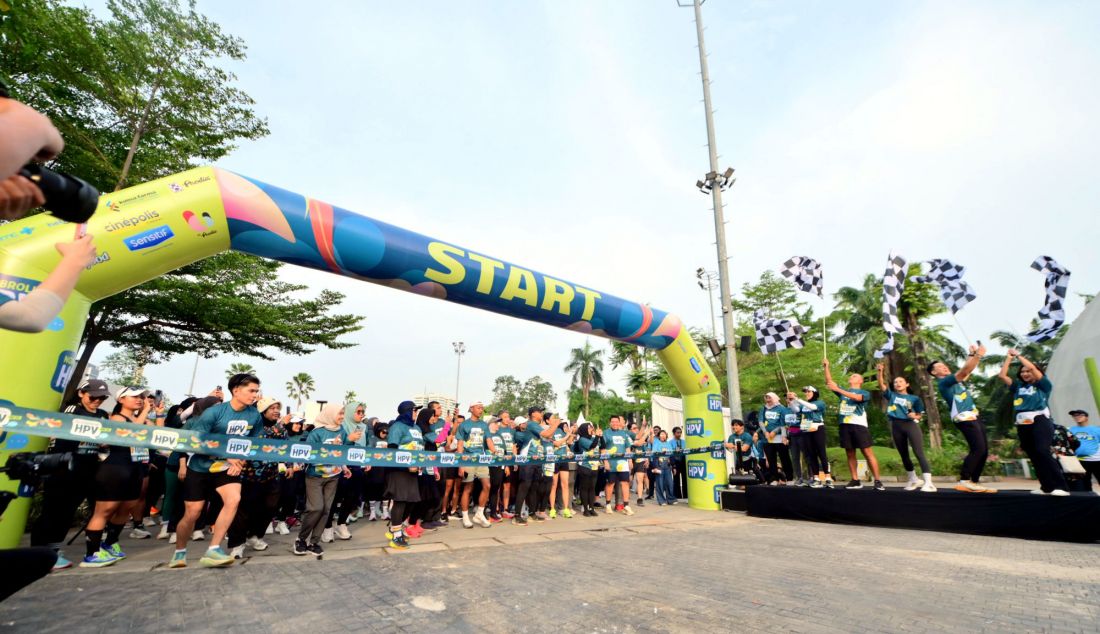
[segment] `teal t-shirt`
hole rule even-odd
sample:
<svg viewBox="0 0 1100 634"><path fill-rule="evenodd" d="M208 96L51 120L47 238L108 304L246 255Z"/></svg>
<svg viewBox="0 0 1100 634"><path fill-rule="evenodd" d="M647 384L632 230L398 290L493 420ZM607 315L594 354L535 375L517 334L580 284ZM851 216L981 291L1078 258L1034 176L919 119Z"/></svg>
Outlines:
<svg viewBox="0 0 1100 634"><path fill-rule="evenodd" d="M727 439L727 443L735 445L739 440L741 443L741 456L750 455L753 446L752 435L747 432L742 432L741 434L731 433Z"/></svg>
<svg viewBox="0 0 1100 634"><path fill-rule="evenodd" d="M531 458L540 458L544 455L540 436L543 426L535 421L527 421L524 430L515 430L514 439L517 453Z"/></svg>
<svg viewBox="0 0 1100 634"><path fill-rule="evenodd" d="M884 394L887 405L887 416L892 419L904 421L909 421L908 414L913 413L923 414L925 410L922 399L915 395L895 392L891 390L887 390Z"/></svg>
<svg viewBox="0 0 1100 634"><path fill-rule="evenodd" d="M784 431L786 423L787 417L790 413L789 409L782 405L778 405L770 409L766 407L762 408L759 416L762 432L774 433ZM782 443L783 438L783 434L779 433L769 440L764 433L761 433L761 437L764 438L766 443L777 444Z"/></svg>
<svg viewBox="0 0 1100 634"><path fill-rule="evenodd" d="M623 456L628 450L632 448L633 438L632 434L626 430L606 430L603 435L608 453L613 456ZM609 463L613 472L630 472L630 462L626 460L612 461Z"/></svg>
<svg viewBox="0 0 1100 634"><path fill-rule="evenodd" d="M1080 460L1092 462L1093 461L1100 461L1100 427L1088 425L1090 426L1079 426L1071 427L1067 430L1076 437L1080 443L1075 453Z"/></svg>
<svg viewBox="0 0 1100 634"><path fill-rule="evenodd" d="M389 427L388 445L395 445L398 449L414 451L424 449L424 442L423 435L419 428L414 425L410 425L400 420L394 420Z"/></svg>
<svg viewBox="0 0 1100 634"><path fill-rule="evenodd" d="M977 419L979 413L970 390L953 375L948 375L938 381L938 388L941 395L950 407L952 421L972 421Z"/></svg>
<svg viewBox="0 0 1100 634"><path fill-rule="evenodd" d="M498 430L498 434L501 439L505 455L513 455L515 452L515 429L501 425Z"/></svg>
<svg viewBox="0 0 1100 634"><path fill-rule="evenodd" d="M1012 388L1014 395L1013 405L1015 412L1035 412L1047 409L1049 399L1053 386L1048 377L1044 376L1039 381L1029 384L1017 379L1013 381Z"/></svg>
<svg viewBox="0 0 1100 634"><path fill-rule="evenodd" d="M463 443L465 453L474 454L483 454L488 452L486 439L489 435L488 425L484 421L466 420L460 425L456 434L456 438Z"/></svg>
<svg viewBox="0 0 1100 634"><path fill-rule="evenodd" d="M849 424L867 427L868 425L866 410L866 406L871 397L870 392L860 389L849 389L845 391L861 396L862 401L851 398L836 391L833 392L838 396L840 403L838 409L838 419L840 424Z"/></svg>
<svg viewBox="0 0 1100 634"><path fill-rule="evenodd" d="M315 428L308 435L305 441L311 444L328 445L342 445L346 444L346 433L342 426L339 430L333 431L320 427ZM310 464L307 470L307 476L325 478L332 478L340 475L343 470L341 466L334 465Z"/></svg>
<svg viewBox="0 0 1100 634"><path fill-rule="evenodd" d="M189 420L184 427L196 432L257 438L263 434L261 414L253 404L240 411L233 410L230 401L207 408L198 418ZM203 473L215 473L228 471L229 465L226 459L200 454L193 454L188 461L188 468L193 471Z"/></svg>
<svg viewBox="0 0 1100 634"><path fill-rule="evenodd" d="M494 455L499 456L505 456L505 445L501 431L504 427L499 425L496 432L489 431L489 437L492 441L495 448Z"/></svg>

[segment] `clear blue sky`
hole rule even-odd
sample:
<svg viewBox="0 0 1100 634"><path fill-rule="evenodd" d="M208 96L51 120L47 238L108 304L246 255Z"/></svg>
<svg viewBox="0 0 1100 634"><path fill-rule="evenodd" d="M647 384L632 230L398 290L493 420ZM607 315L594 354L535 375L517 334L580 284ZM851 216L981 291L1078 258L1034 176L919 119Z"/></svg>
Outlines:
<svg viewBox="0 0 1100 634"><path fill-rule="evenodd" d="M386 3L378 2L202 2L198 8L248 42L249 60L234 69L272 128L270 137L238 148L220 166L503 259L678 313L690 324L709 328L707 296L694 285L696 267L715 268L712 212L693 182L708 169L692 11L667 2ZM1027 267L1040 254L1051 255L1074 272L1070 292L1095 292L1099 284L1095 214L1100 182L1092 172L1100 162L1098 2L730 2L711 1L704 7L722 165L736 167L739 181L727 197L728 239L734 288L798 253L823 262L828 290L859 283L867 272L879 274L892 248L914 261L945 256L965 265L979 298L959 315L968 335L985 339L992 329L1025 330L1043 298L1042 276ZM354 388L374 415L390 416L397 402L422 389L454 391L455 360L450 341L467 342L460 400L489 399L494 376L542 374L564 395L569 348L584 344L578 335L318 273L285 268L287 279L338 289L349 296L341 309L367 316L354 348L268 363L227 357L199 364L199 390L223 382L224 367L236 360L252 361L275 396L292 373L306 370L318 380L317 398L334 399ZM193 356L149 369L151 383L179 397L190 381ZM1071 317L1083 307L1076 295L1069 302ZM612 387L623 393L621 377L609 372Z"/></svg>

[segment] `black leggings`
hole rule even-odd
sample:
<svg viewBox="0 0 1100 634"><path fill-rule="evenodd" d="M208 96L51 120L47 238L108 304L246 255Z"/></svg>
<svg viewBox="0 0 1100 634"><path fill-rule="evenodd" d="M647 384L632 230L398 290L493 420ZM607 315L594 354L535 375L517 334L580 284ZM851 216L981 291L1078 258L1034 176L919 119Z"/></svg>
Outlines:
<svg viewBox="0 0 1100 634"><path fill-rule="evenodd" d="M350 513L358 508L365 475L361 467L349 467L353 477L347 478L341 476L338 482L336 496L325 523L325 528L332 528L334 521L338 525L347 524Z"/></svg>
<svg viewBox="0 0 1100 634"><path fill-rule="evenodd" d="M962 433L968 444L969 451L963 461L960 474L960 480L978 483L987 459L988 453L985 426L979 421L955 421L956 428Z"/></svg>
<svg viewBox="0 0 1100 634"><path fill-rule="evenodd" d="M909 449L911 444L912 451L916 456L923 473L932 473L923 449L923 434L918 423L912 420L889 418L893 441L899 453L906 471L913 472L914 466L910 457Z"/></svg>
<svg viewBox="0 0 1100 634"><path fill-rule="evenodd" d="M595 496L595 488L597 472L584 466L579 466L576 472L579 489L579 497L584 508L587 510L594 508Z"/></svg>
<svg viewBox="0 0 1100 634"><path fill-rule="evenodd" d="M787 445L779 443L769 443L765 445L765 452L768 462L767 478L769 482L775 481L781 479L785 481L789 478L792 471L791 457ZM780 461L782 464L782 479L778 469Z"/></svg>
<svg viewBox="0 0 1100 634"><path fill-rule="evenodd" d="M789 443L788 447L792 461L793 475L793 479L803 479L802 466L802 459L804 455L808 458L808 452L806 449L806 437L800 432L795 434L789 435ZM812 471L816 476L816 471L808 469L808 471Z"/></svg>
<svg viewBox="0 0 1100 634"><path fill-rule="evenodd" d="M487 505L488 513L493 514L498 514L502 511L500 498L502 494L504 477L503 467L489 467L490 479L490 491Z"/></svg>
<svg viewBox="0 0 1100 634"><path fill-rule="evenodd" d="M539 491L539 487L541 483L541 466L529 465L524 465L520 467L520 481L515 504L515 513L518 517L521 513L523 504L527 504L529 514L533 515L538 509Z"/></svg>
<svg viewBox="0 0 1100 634"><path fill-rule="evenodd" d="M277 478L266 482L246 481L242 483L240 504L227 534L229 547L233 548L244 543L248 537L263 537L275 513L281 492L281 481Z"/></svg>
<svg viewBox="0 0 1100 634"><path fill-rule="evenodd" d="M1031 425L1016 425L1021 447L1028 456L1035 468L1037 477L1044 492L1049 492L1056 489L1067 490L1067 484L1060 465L1052 455L1051 444L1053 440L1054 430L1053 423L1047 415L1037 415Z"/></svg>
<svg viewBox="0 0 1100 634"><path fill-rule="evenodd" d="M826 474L830 474L830 468L826 448L826 431L823 425L813 432L803 432L800 434L803 438L803 449L810 472L811 478L822 472Z"/></svg>
<svg viewBox="0 0 1100 634"><path fill-rule="evenodd" d="M401 501L394 500L392 504L390 515L390 527L400 527L409 516L413 506L418 503Z"/></svg>

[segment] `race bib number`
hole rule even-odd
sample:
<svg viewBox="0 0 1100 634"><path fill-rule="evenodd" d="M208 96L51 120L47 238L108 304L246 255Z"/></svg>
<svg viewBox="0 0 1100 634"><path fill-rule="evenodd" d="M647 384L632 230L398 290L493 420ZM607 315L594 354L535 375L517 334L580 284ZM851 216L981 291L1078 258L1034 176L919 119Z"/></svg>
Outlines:
<svg viewBox="0 0 1100 634"><path fill-rule="evenodd" d="M131 447L131 461L141 463L148 462L149 458L149 451L147 448L137 447Z"/></svg>

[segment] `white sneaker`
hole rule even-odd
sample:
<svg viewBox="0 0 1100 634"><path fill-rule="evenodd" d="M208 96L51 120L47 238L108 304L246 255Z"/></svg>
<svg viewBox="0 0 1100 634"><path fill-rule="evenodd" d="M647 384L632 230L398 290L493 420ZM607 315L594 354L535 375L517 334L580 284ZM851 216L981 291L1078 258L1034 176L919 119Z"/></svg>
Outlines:
<svg viewBox="0 0 1100 634"><path fill-rule="evenodd" d="M269 544L261 538L253 537L249 537L246 541L245 545L246 545L254 550L259 551L266 550L269 546Z"/></svg>
<svg viewBox="0 0 1100 634"><path fill-rule="evenodd" d="M473 518L473 522L485 528L491 527L491 522L483 515L483 510L479 509Z"/></svg>
<svg viewBox="0 0 1100 634"><path fill-rule="evenodd" d="M634 512L629 505L624 505L623 512L626 515L631 516L635 514Z"/></svg>
<svg viewBox="0 0 1100 634"><path fill-rule="evenodd" d="M613 509L611 504L605 504L606 515L607 514L613 514Z"/></svg>
<svg viewBox="0 0 1100 634"><path fill-rule="evenodd" d="M473 527L473 523L470 518L468 511L462 511L461 518L462 524L464 528L469 529Z"/></svg>
<svg viewBox="0 0 1100 634"><path fill-rule="evenodd" d="M1050 495L1046 492L1039 489L1035 489L1030 491L1031 494L1038 495Z"/></svg>
<svg viewBox="0 0 1100 634"><path fill-rule="evenodd" d="M244 559L244 553L245 545L243 544L234 548L229 551L229 555L234 559Z"/></svg>
<svg viewBox="0 0 1100 634"><path fill-rule="evenodd" d="M955 490L965 492L990 493L997 493L996 489L989 488L975 482L967 480L968 481L961 481L956 485Z"/></svg>
<svg viewBox="0 0 1100 634"><path fill-rule="evenodd" d="M345 524L340 524L335 527L334 533L336 538L343 540L347 540L351 539L352 535L347 525Z"/></svg>
<svg viewBox="0 0 1100 634"><path fill-rule="evenodd" d="M151 516L143 519L142 523L144 527L153 527L157 525L157 521Z"/></svg>
<svg viewBox="0 0 1100 634"><path fill-rule="evenodd" d="M168 534L167 541L171 544L175 544L176 540L176 534L177 533L173 532Z"/></svg>
<svg viewBox="0 0 1100 634"><path fill-rule="evenodd" d="M368 516L367 519L372 522L377 521L378 517L374 508L371 508Z"/></svg>
<svg viewBox="0 0 1100 634"><path fill-rule="evenodd" d="M321 542L326 543L330 543L334 541L334 530L331 528L325 528L322 532Z"/></svg>
<svg viewBox="0 0 1100 634"><path fill-rule="evenodd" d="M913 480L909 480L904 490L907 491L912 491L916 490L921 487L923 483L920 481L915 479Z"/></svg>
<svg viewBox="0 0 1100 634"><path fill-rule="evenodd" d="M291 532L285 521L279 521L276 525L276 531L281 535L287 535Z"/></svg>
<svg viewBox="0 0 1100 634"><path fill-rule="evenodd" d="M206 537L204 531L200 530L194 530L191 537L191 541L204 541Z"/></svg>
<svg viewBox="0 0 1100 634"><path fill-rule="evenodd" d="M270 523L269 523L265 531L265 535L269 535L273 534L274 530L274 522Z"/></svg>
<svg viewBox="0 0 1100 634"><path fill-rule="evenodd" d="M388 510L384 509L381 516L381 520L385 521L389 521L390 519L390 514Z"/></svg>
<svg viewBox="0 0 1100 634"><path fill-rule="evenodd" d="M1063 497L1069 496L1071 495L1068 491L1060 489L1056 489L1050 492L1050 496Z"/></svg>
<svg viewBox="0 0 1100 634"><path fill-rule="evenodd" d="M159 540L167 539L169 536L168 525L169 524L165 523L161 525L161 528L156 538Z"/></svg>
<svg viewBox="0 0 1100 634"><path fill-rule="evenodd" d="M920 490L922 492L936 492L937 488L933 485L931 481L929 481L924 483Z"/></svg>
<svg viewBox="0 0 1100 634"><path fill-rule="evenodd" d="M130 538L137 539L147 539L153 536L151 533L141 528L134 528L129 534Z"/></svg>

